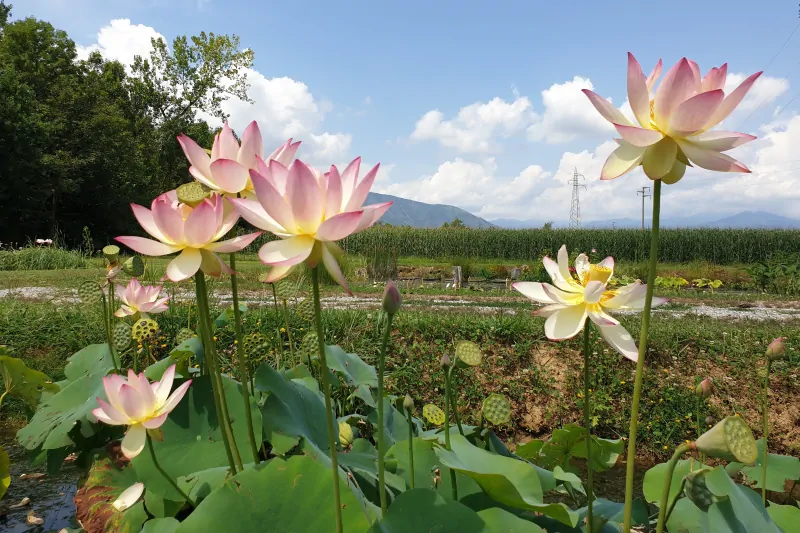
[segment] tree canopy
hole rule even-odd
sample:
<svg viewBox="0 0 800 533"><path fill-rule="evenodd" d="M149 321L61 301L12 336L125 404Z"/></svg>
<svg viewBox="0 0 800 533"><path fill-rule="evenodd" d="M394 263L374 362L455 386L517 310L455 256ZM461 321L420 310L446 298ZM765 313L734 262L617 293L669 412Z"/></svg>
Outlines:
<svg viewBox="0 0 800 533"><path fill-rule="evenodd" d="M24 244L28 239L61 237L69 244L79 243L84 225L100 245L117 235L138 230L128 203L148 204L157 195L189 180L187 161L174 137L182 131L205 146L210 146L215 132L202 117L226 118L221 105L230 96L247 100L246 70L252 65L253 51L239 49L239 37L201 33L198 37L178 36L169 48L163 40L153 40L153 50L148 58L136 57L129 69L94 52L86 60L79 60L74 41L47 22L33 18L11 20L11 6L0 1L0 198L0 238L2 242Z"/></svg>

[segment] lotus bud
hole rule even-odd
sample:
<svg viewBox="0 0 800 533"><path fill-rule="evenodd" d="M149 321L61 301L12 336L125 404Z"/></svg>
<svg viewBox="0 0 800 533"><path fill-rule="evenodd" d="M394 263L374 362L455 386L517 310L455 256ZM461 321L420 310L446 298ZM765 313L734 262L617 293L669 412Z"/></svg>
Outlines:
<svg viewBox="0 0 800 533"><path fill-rule="evenodd" d="M339 422L339 441L343 448L350 446L354 440L354 433L352 427L348 423L344 422Z"/></svg>
<svg viewBox="0 0 800 533"><path fill-rule="evenodd" d="M403 404L404 409L408 412L413 412L414 408L414 402L412 397L407 393L404 399Z"/></svg>
<svg viewBox="0 0 800 533"><path fill-rule="evenodd" d="M384 311L389 314L394 314L398 312L402 303L401 295L396 285L392 280L387 281L383 297L382 306Z"/></svg>
<svg viewBox="0 0 800 533"><path fill-rule="evenodd" d="M711 378L706 378L697 385L695 389L695 394L699 397L704 399L710 397L713 392L713 386Z"/></svg>
<svg viewBox="0 0 800 533"><path fill-rule="evenodd" d="M451 360L447 354L442 355L442 356L440 360L440 364L442 368L446 369L450 367L451 365Z"/></svg>
<svg viewBox="0 0 800 533"><path fill-rule="evenodd" d="M120 248L115 245L108 245L103 248L102 252L109 264L114 265L118 260L118 256L120 252Z"/></svg>
<svg viewBox="0 0 800 533"><path fill-rule="evenodd" d="M145 269L143 260L138 256L132 256L123 263L122 268L124 272L128 275L132 277L139 277L143 275Z"/></svg>
<svg viewBox="0 0 800 533"><path fill-rule="evenodd" d="M771 342L767 350L765 355L772 361L782 359L785 355L785 339L782 337L778 337Z"/></svg>
<svg viewBox="0 0 800 533"><path fill-rule="evenodd" d="M694 448L710 457L714 457L729 461L736 461L746 464L753 464L757 458L757 451L756 442L750 429L740 416L728 416L699 437L694 444Z"/></svg>

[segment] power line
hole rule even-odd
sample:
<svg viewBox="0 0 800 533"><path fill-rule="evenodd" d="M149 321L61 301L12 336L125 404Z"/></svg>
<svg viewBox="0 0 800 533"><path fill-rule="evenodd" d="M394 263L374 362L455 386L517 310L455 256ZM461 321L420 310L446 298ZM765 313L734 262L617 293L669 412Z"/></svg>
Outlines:
<svg viewBox="0 0 800 533"><path fill-rule="evenodd" d="M581 186L586 190L586 186L579 183L579 177L585 180L585 176L578 173L577 168L574 168L574 174L571 183L573 188L572 193L572 197L570 213L570 220L569 227L572 229L576 229L580 228L580 209L579 190Z"/></svg>

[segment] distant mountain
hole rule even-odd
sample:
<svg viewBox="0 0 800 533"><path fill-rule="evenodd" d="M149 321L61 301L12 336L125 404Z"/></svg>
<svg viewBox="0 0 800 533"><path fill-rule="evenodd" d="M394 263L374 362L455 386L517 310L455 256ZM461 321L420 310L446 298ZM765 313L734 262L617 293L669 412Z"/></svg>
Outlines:
<svg viewBox="0 0 800 533"><path fill-rule="evenodd" d="M702 214L682 217L672 217L661 220L661 228L729 228L800 229L800 220L789 218L763 211L747 211L721 218L717 215ZM641 228L641 219L627 218L583 221L582 228ZM543 225L542 221L530 220L498 219L490 221L495 225L505 228L539 228ZM568 228L568 222L562 221L555 221L553 228ZM645 218L645 226L650 227L650 218Z"/></svg>
<svg viewBox="0 0 800 533"><path fill-rule="evenodd" d="M439 204L429 204L389 195L370 192L365 205L390 201L394 202L390 209L379 221L398 226L405 225L417 227L437 228L458 218L468 227L481 228L492 227L492 224L483 219L455 206Z"/></svg>

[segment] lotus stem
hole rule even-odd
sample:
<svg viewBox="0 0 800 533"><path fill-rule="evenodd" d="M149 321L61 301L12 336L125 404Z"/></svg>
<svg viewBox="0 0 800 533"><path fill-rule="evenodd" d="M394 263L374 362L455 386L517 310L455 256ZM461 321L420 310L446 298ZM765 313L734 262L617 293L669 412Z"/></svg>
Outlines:
<svg viewBox="0 0 800 533"><path fill-rule="evenodd" d="M311 271L315 317L315 322L318 340L319 358L321 365L322 382L325 401L326 416L332 467L335 507L336 527L337 533L343 533L343 524L341 510L341 500L338 461L336 453L337 446L331 395L331 387L325 352L324 333L322 325L319 283L319 266L314 266ZM382 398L379 399L382 404Z"/></svg>
<svg viewBox="0 0 800 533"><path fill-rule="evenodd" d="M661 496L661 500L659 508L659 516L657 526L657 533L663 533L669 504L669 496L673 474L678 460L686 452L692 448L692 444L688 443L683 443L677 447L672 457L667 465L667 472L665 478L663 491ZM676 501L678 497L676 494Z"/></svg>
<svg viewBox="0 0 800 533"><path fill-rule="evenodd" d="M764 442L763 460L762 471L763 476L762 483L762 504L766 507L767 464L768 458L768 442L769 432L768 409L768 395L771 365L772 360L768 356L767 361L766 372L764 386L763 415L762 413Z"/></svg>
<svg viewBox="0 0 800 533"><path fill-rule="evenodd" d="M686 482L686 478L684 477L681 482L678 492L675 499L672 502L668 511L667 512L664 521L666 525L679 499L678 495L679 495L683 492Z"/></svg>
<svg viewBox="0 0 800 533"><path fill-rule="evenodd" d="M413 489L415 488L415 474L414 463L413 442L414 432L413 423L413 419L412 415L411 410L407 409L406 411L408 423L409 433L409 450L410 472L410 488Z"/></svg>
<svg viewBox="0 0 800 533"><path fill-rule="evenodd" d="M238 472L237 463L234 459L233 450L235 444L232 440L232 431L225 413L221 399L224 394L221 379L218 379L218 372L215 347L212 334L207 294L206 290L205 276L202 271L198 271L195 276L196 296L198 307L198 327L200 331L204 352L204 365L207 369L211 379L215 408L220 426L223 442L231 471L234 475Z"/></svg>
<svg viewBox="0 0 800 533"><path fill-rule="evenodd" d="M295 352L291 333L288 316L288 308L287 301L283 298L283 306L284 312L285 326L290 352L292 364L293 366L297 366L297 362L295 356Z"/></svg>
<svg viewBox="0 0 800 533"><path fill-rule="evenodd" d="M636 443L638 428L639 405L641 394L645 360L651 312L653 293L655 282L659 245L659 220L660 214L661 180L655 180L652 199L653 204L650 253L645 301L643 309L634 387L634 392L632 402L627 454L625 504L624 509L624 523L623 532L630 533L631 528L636 452Z"/></svg>
<svg viewBox="0 0 800 533"><path fill-rule="evenodd" d="M384 418L384 383L385 361L394 313L387 313L387 321L382 340L382 347L379 355L377 376L378 380L377 392L378 398L378 431L377 435L378 451L378 470L379 492L382 516L385 516L387 511L387 499L385 487L385 467L384 463L385 451Z"/></svg>
<svg viewBox="0 0 800 533"><path fill-rule="evenodd" d="M147 433L146 439L152 461L155 467L164 478L189 504L193 509L196 508L196 504L163 469L157 459L151 437Z"/></svg>
<svg viewBox="0 0 800 533"><path fill-rule="evenodd" d="M590 381L589 367L591 343L590 345L591 322L587 320L584 327L583 345L584 357L584 392L584 400L583 404L584 418L584 422L586 434L585 438L586 448L587 472L587 529L588 533L592 533L593 529L593 473L591 452L592 440L590 418L591 412L589 379Z"/></svg>
<svg viewBox="0 0 800 533"><path fill-rule="evenodd" d="M445 378L445 424L444 428L446 449L451 451L450 432L450 404L451 389L450 376L451 378L450 368L444 368ZM452 497L454 501L458 501L458 493L456 473L454 469L449 469L450 473L452 493Z"/></svg>
<svg viewBox="0 0 800 533"><path fill-rule="evenodd" d="M104 324L106 332L106 338L109 349L116 372L120 373L120 365L116 356L113 343L111 325L111 321L109 311L109 306L107 305L105 293L102 293L102 298L101 298L103 314ZM108 292L112 292L110 288Z"/></svg>
<svg viewBox="0 0 800 533"><path fill-rule="evenodd" d="M460 417L458 412L457 403L457 394L451 392L450 399L451 405L453 412L453 416L457 426L460 434L464 437L464 432L461 424ZM451 375L450 378L451 386L453 382L452 377L452 373L455 368L455 365L452 365L448 371Z"/></svg>
<svg viewBox="0 0 800 533"><path fill-rule="evenodd" d="M250 396L249 381L247 363L247 356L244 349L244 339L242 329L242 322L241 311L239 307L238 288L238 283L236 271L236 253L230 253L231 278L232 298L233 302L235 331L238 363L242 388L242 396L244 404L244 409L248 433L248 440L255 463L260 465L259 446L256 441L250 405Z"/></svg>

